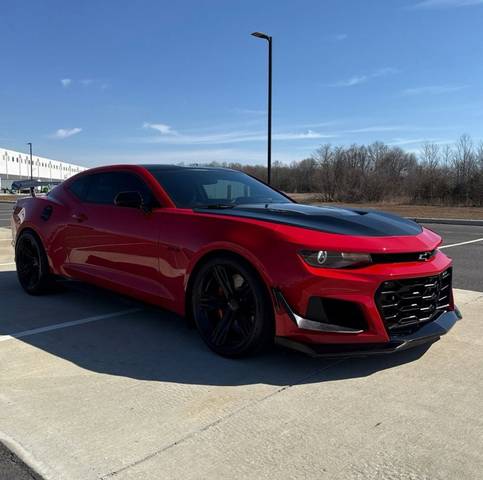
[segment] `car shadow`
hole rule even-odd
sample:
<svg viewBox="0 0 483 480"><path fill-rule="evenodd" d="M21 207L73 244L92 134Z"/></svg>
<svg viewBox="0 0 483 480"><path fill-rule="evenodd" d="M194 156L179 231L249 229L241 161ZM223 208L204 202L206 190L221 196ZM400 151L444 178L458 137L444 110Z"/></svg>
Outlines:
<svg viewBox="0 0 483 480"><path fill-rule="evenodd" d="M184 319L163 310L143 304L113 293L76 282L62 282L62 287L58 292L48 296L34 297L24 294L17 282L15 271L0 272L0 335L11 335L35 328L117 312L125 312L134 308L138 311L70 327L30 335L0 343L0 359L3 347L8 349L10 362L15 361L15 346L7 343L20 341L93 372L142 380L188 384L229 386L258 384L285 385L339 380L369 376L380 371L418 360L428 350L429 344L393 354L359 358L332 359L312 358L298 352L276 347L265 353L255 357L234 360L220 357L208 350L194 329L188 327Z"/></svg>

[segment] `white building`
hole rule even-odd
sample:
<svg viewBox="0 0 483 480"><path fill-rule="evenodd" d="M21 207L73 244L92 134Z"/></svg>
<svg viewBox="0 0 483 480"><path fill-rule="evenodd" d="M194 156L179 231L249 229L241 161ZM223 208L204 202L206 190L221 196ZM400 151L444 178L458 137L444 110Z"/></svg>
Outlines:
<svg viewBox="0 0 483 480"><path fill-rule="evenodd" d="M30 157L28 153L24 153L6 149L0 148L0 189L7 189L11 187L12 182L19 180L26 180L31 178L31 172ZM33 164L32 168L33 172L33 179L45 181L62 181L77 173L86 169L85 167L33 155Z"/></svg>

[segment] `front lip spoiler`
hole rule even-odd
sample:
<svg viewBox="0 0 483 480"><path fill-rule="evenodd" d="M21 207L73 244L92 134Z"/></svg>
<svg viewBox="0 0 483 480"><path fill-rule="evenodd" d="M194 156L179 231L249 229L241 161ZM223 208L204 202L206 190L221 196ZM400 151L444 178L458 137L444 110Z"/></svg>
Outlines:
<svg viewBox="0 0 483 480"><path fill-rule="evenodd" d="M280 345L300 351L314 357L363 357L371 355L376 355L394 353L425 344L430 344L437 341L453 327L458 320L462 318L458 308L453 311L449 311L442 314L435 320L423 326L416 331L406 335L392 335L389 342L383 343L361 344L308 344L297 342L285 337L275 337L275 342Z"/></svg>

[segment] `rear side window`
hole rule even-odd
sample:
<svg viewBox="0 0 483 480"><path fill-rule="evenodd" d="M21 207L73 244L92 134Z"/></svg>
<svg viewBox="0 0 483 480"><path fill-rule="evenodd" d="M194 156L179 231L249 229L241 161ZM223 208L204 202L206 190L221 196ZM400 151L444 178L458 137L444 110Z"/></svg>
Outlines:
<svg viewBox="0 0 483 480"><path fill-rule="evenodd" d="M120 192L137 191L142 195L145 204L153 206L158 206L150 189L137 175L127 172L106 172L89 175L86 175L73 182L70 189L80 200L89 203L113 205L116 197Z"/></svg>
<svg viewBox="0 0 483 480"><path fill-rule="evenodd" d="M86 196L88 184L89 182L90 176L82 176L76 180L70 185L69 189L79 200L84 201Z"/></svg>
<svg viewBox="0 0 483 480"><path fill-rule="evenodd" d="M116 196L119 192L120 182L119 173L103 173L99 174L91 175L91 180L85 200L87 203L108 204L113 204Z"/></svg>

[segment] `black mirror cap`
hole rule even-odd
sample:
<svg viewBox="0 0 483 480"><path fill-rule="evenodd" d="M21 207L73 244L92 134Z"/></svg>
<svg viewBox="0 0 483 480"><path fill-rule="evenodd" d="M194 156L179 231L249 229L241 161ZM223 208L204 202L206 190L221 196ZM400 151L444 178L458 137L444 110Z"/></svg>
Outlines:
<svg viewBox="0 0 483 480"><path fill-rule="evenodd" d="M142 196L139 191L128 191L124 192L121 192L117 194L114 200L114 204L121 207L134 208L140 209L144 208L144 204Z"/></svg>

